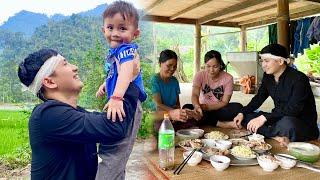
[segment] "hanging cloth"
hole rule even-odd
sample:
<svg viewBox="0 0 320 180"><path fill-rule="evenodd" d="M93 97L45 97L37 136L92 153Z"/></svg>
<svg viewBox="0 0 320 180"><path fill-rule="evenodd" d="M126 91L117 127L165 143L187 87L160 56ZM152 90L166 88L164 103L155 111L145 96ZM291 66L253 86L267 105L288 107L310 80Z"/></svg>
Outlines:
<svg viewBox="0 0 320 180"><path fill-rule="evenodd" d="M273 25L268 25L269 42L269 44L273 44L277 43L277 24L271 24Z"/></svg>
<svg viewBox="0 0 320 180"><path fill-rule="evenodd" d="M297 22L295 21L290 21L289 32L290 32L289 36L290 34L290 54L293 54L294 48L294 36L295 30L297 26Z"/></svg>
<svg viewBox="0 0 320 180"><path fill-rule="evenodd" d="M317 43L320 41L320 16L318 16L314 18L307 32L307 36L309 40L310 44Z"/></svg>

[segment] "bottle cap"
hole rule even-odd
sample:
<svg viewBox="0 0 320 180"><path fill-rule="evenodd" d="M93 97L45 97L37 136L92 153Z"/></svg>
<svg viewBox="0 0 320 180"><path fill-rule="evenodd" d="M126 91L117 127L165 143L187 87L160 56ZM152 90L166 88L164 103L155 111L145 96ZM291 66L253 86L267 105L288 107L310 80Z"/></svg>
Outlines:
<svg viewBox="0 0 320 180"><path fill-rule="evenodd" d="M164 119L169 119L169 115L166 111L166 113L164 113Z"/></svg>

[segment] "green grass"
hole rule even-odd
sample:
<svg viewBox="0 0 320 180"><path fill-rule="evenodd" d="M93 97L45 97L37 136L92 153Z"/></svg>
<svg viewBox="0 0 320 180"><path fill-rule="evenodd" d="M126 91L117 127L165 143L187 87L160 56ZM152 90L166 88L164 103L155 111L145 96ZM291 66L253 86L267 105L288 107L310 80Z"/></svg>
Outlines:
<svg viewBox="0 0 320 180"><path fill-rule="evenodd" d="M0 165L5 165L9 169L14 169L23 167L30 163L31 157L31 152L29 144L28 129L28 120L30 116L30 111L16 111L0 110L0 143L1 141L0 150ZM151 117L150 112L145 112L142 121L141 127L138 134L140 138L146 138L152 134L153 129L153 125Z"/></svg>
<svg viewBox="0 0 320 180"><path fill-rule="evenodd" d="M23 146L28 143L28 119L30 114L28 112L20 111L8 111L0 110L0 140L1 144L0 149L0 156L6 154L13 152L18 148Z"/></svg>

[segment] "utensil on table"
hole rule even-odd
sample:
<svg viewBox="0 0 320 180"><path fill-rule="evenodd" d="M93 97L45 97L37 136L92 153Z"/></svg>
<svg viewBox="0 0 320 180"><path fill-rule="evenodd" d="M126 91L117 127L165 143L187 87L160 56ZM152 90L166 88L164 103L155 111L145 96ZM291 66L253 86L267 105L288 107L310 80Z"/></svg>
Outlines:
<svg viewBox="0 0 320 180"><path fill-rule="evenodd" d="M243 135L238 138L243 138L254 134L252 133L248 133L250 134Z"/></svg>
<svg viewBox="0 0 320 180"><path fill-rule="evenodd" d="M178 166L174 172L174 174L179 175L179 174L184 167L192 156L196 150L197 149L193 149L189 155L188 155L186 159L184 159L184 161Z"/></svg>
<svg viewBox="0 0 320 180"><path fill-rule="evenodd" d="M275 155L281 157L286 158L292 160L294 160L300 163L301 163L312 166L318 168L320 168L312 164L298 159L285 156L284 156L280 154Z"/></svg>
<svg viewBox="0 0 320 180"><path fill-rule="evenodd" d="M299 167L308 169L316 172L320 173L320 168L316 166L312 165L302 162L298 162L296 166Z"/></svg>

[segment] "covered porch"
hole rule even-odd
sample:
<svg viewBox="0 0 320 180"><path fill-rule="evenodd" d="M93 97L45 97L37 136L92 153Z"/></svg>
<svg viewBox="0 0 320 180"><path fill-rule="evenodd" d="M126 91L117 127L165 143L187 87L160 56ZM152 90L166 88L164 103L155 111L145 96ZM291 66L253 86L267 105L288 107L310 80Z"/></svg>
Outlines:
<svg viewBox="0 0 320 180"><path fill-rule="evenodd" d="M215 26L239 28L240 34L240 41L239 46L241 51L243 52L247 50L247 30L276 23L277 25L278 43L289 49L289 24L290 20L298 19L303 17L315 15L320 13L320 0L214 0L191 0L187 1L179 0L158 0L142 1L138 1L144 9L144 15L142 19L148 21L170 23L187 24L194 25L194 67L193 72L196 72L200 70L201 45L201 40L203 36L201 33L201 26Z"/></svg>

